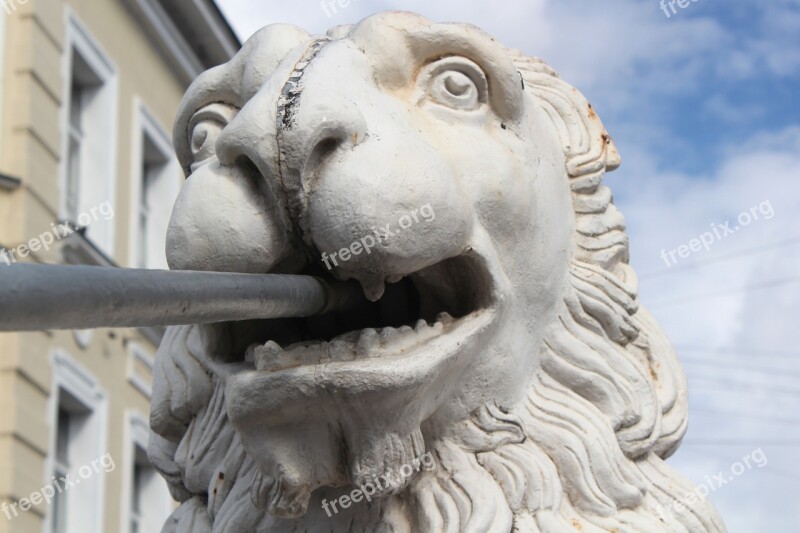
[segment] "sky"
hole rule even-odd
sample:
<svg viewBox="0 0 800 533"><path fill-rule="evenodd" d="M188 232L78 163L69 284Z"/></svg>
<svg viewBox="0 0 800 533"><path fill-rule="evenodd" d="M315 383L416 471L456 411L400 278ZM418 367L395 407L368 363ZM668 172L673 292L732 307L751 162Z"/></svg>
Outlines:
<svg viewBox="0 0 800 533"><path fill-rule="evenodd" d="M641 280L641 301L661 322L678 350L689 380L690 428L681 448L669 461L699 486L704 485L732 533L800 530L800 391L800 219L800 0L694 0L666 16L657 0L512 0L501 3L480 1L360 0L339 3L311 1L218 0L221 7L243 40L265 24L288 21L320 34L332 26L353 23L373 13L393 9L417 12L435 21L457 21L475 23L507 45L544 59L589 98L616 142L624 164L606 179L627 221L631 243L631 261ZM719 474L730 480L720 487Z"/></svg>

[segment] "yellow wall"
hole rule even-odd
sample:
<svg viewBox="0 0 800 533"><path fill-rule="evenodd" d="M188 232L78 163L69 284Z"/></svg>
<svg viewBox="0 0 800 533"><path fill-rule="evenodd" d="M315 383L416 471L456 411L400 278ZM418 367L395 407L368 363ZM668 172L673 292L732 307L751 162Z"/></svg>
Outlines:
<svg viewBox="0 0 800 533"><path fill-rule="evenodd" d="M133 208L129 199L134 168L131 152L136 139L134 132L135 100L140 99L168 133L185 87L120 0L30 0L7 16L3 75L0 171L22 179L22 187L12 192L0 190L0 244L11 248L47 230L59 214L59 165L62 155L61 107L64 92L63 65L66 25L65 10L70 7L116 66L119 81L117 137L114 260L120 265L129 266L129 232ZM70 354L97 379L108 395L108 450L118 467L105 478L104 531L119 531L123 497L123 462L129 460L123 453L127 431L125 412L132 409L148 416L148 397L132 386L127 376L132 362L127 345L134 341L154 349L133 330L96 330L88 349L80 349L70 332L46 332L19 334L0 334L0 502L13 502L41 488L47 479L46 462L54 430L48 417L48 399L52 386L51 355L57 348ZM41 532L49 505L40 505L10 521L0 514L0 532ZM55 262L59 256L54 253L36 255L35 261Z"/></svg>

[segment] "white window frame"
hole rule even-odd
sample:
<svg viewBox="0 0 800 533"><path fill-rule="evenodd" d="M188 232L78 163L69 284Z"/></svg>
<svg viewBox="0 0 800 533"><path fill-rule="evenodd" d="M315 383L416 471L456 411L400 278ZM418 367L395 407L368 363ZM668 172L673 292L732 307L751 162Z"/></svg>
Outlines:
<svg viewBox="0 0 800 533"><path fill-rule="evenodd" d="M5 58L7 34L6 29L6 9L0 9L0 103L2 103L3 99L5 84L4 74L5 72ZM4 113L0 109L0 154L2 151L4 140Z"/></svg>
<svg viewBox="0 0 800 533"><path fill-rule="evenodd" d="M182 179L182 173L179 161L175 155L171 137L139 97L135 97L134 103L133 136L131 182L129 196L131 200L131 217L129 223L129 267L138 268L142 260L140 247L142 236L140 230L139 218L143 191L143 161L145 149L144 140L145 135L152 141L156 148L168 163L165 172L165 179L169 180L167 187L167 201L171 208L178 195ZM167 268L165 256L162 263L156 262L154 268ZM169 217L170 213L164 213L164 216Z"/></svg>
<svg viewBox="0 0 800 533"><path fill-rule="evenodd" d="M155 355L141 344L132 340L128 344L128 350L129 354L128 361L128 382L150 400L152 392L152 387L150 383L144 379L137 373L138 363L143 365L148 368L152 376L155 363Z"/></svg>
<svg viewBox="0 0 800 533"><path fill-rule="evenodd" d="M134 470L137 447L146 451L148 446L150 430L147 417L136 410L126 410L125 419L126 436L124 444L124 467L122 473L122 479L123 487L121 493L122 497L120 519L120 531L126 533L130 532L130 525L132 517L132 497ZM160 510L164 521L170 516L174 509L174 504L165 480L158 475L158 480L162 484L163 494L163 506ZM151 507L148 512L155 512Z"/></svg>
<svg viewBox="0 0 800 533"><path fill-rule="evenodd" d="M91 105L92 122L101 126L102 136L87 131L81 149L81 177L88 175L96 176L91 183L101 185L88 194L92 198L79 197L78 213L82 213L104 202L110 202L113 207L116 203L117 152L119 83L117 68L96 40L91 35L72 9L68 5L65 9L66 35L62 65L62 78L64 82L64 91L61 109L62 153L59 172L60 193L59 217L67 219L67 189L70 137L70 115L74 50L78 52L94 74L101 80L102 89ZM97 247L109 257L113 257L115 241L114 219L100 221L94 220L87 228L87 235ZM84 163L92 163L88 169Z"/></svg>
<svg viewBox="0 0 800 533"><path fill-rule="evenodd" d="M45 478L43 486L53 484L52 473L56 465L57 428L60 396L63 391L79 402L83 408L90 412L89 418L72 447L73 451L77 449L79 453L70 458L73 476L80 467L104 456L107 450L108 408L107 394L100 386L98 381L70 355L62 350L55 350L51 356L51 365L53 373L53 380L48 408L48 418L51 430L49 451L45 464ZM105 475L101 472L81 480L80 484L63 491L68 505L67 518L67 532L102 533L105 490ZM53 508L48 508L44 520L44 533L51 531L53 514Z"/></svg>

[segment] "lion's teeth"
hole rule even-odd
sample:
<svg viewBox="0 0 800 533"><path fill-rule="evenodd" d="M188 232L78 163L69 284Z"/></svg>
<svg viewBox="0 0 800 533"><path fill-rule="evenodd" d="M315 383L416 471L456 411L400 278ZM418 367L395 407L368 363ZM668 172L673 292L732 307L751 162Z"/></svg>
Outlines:
<svg viewBox="0 0 800 533"><path fill-rule="evenodd" d="M388 327L381 329L380 338L381 341L384 345L389 343L399 335L398 331L395 328Z"/></svg>
<svg viewBox="0 0 800 533"><path fill-rule="evenodd" d="M437 322L440 322L445 325L448 325L454 321L454 319L449 313L445 312L440 312L437 316Z"/></svg>
<svg viewBox="0 0 800 533"><path fill-rule="evenodd" d="M356 343L361 333L357 330L353 330L355 331L350 331L346 333L338 335L331 340L333 341L344 341L352 345Z"/></svg>
<svg viewBox="0 0 800 533"><path fill-rule="evenodd" d="M269 341L262 346L254 346L253 356L257 370L267 370L274 367L280 354L284 351L279 345L273 341ZM251 350L248 347L248 352Z"/></svg>
<svg viewBox="0 0 800 533"><path fill-rule="evenodd" d="M301 366L318 364L326 362L328 353L325 344L318 344L314 345L298 347L290 351L284 351L277 355L276 359L268 368L269 371L276 371Z"/></svg>
<svg viewBox="0 0 800 533"><path fill-rule="evenodd" d="M368 328L363 330L356 347L356 355L359 357L368 357L370 353L378 346L378 334L376 330L372 328Z"/></svg>
<svg viewBox="0 0 800 533"><path fill-rule="evenodd" d="M424 319L420 319L416 322L415 329L418 333L428 327L427 323Z"/></svg>
<svg viewBox="0 0 800 533"><path fill-rule="evenodd" d="M329 343L329 351L331 360L336 361L348 361L353 360L354 356L352 346L348 341L336 340Z"/></svg>
<svg viewBox="0 0 800 533"><path fill-rule="evenodd" d="M244 358L245 362L254 363L255 359L255 353L258 347L262 346L258 343L254 343L249 345L245 352Z"/></svg>
<svg viewBox="0 0 800 533"><path fill-rule="evenodd" d="M319 344L318 341L305 340L307 341L302 341L296 342L285 347L283 351L289 352L298 350Z"/></svg>
<svg viewBox="0 0 800 533"><path fill-rule="evenodd" d="M385 284L382 278L369 277L364 279L359 280L362 286L362 289L367 299L373 302L377 301L383 296L385 289Z"/></svg>
<svg viewBox="0 0 800 533"><path fill-rule="evenodd" d="M398 275L391 275L386 277L386 282L391 283L397 283L402 280L404 276L402 275L396 274Z"/></svg>
<svg viewBox="0 0 800 533"><path fill-rule="evenodd" d="M413 329L409 326L404 326L406 325L402 326L398 329L399 333L403 335L413 332Z"/></svg>

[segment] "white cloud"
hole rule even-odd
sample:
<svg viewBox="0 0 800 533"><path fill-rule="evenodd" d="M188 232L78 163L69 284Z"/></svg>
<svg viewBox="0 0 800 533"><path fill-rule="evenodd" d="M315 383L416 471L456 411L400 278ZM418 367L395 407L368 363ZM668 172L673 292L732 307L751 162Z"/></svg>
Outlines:
<svg viewBox="0 0 800 533"><path fill-rule="evenodd" d="M745 2L738 6L740 19L748 16L748 23L752 25L752 36L736 40L728 49L731 53L722 53L717 63L719 72L725 77L732 79L746 79L758 76L770 75L783 78L796 77L800 68L800 3L795 0L778 0L771 3L770 9L762 10L754 17L749 17L746 11L747 7L753 8L751 3Z"/></svg>
<svg viewBox="0 0 800 533"><path fill-rule="evenodd" d="M800 442L800 366L797 362L796 320L800 315L800 279L795 283L742 292L737 288L762 285L767 281L797 278L800 271L800 243L754 253L747 251L800 237L800 126L773 132L761 132L742 142L718 150L722 155L711 176L692 176L658 171L646 154L633 159L626 183L611 179L618 193L618 201L628 221L634 265L642 275L642 301L651 308L677 346L708 348L679 350L690 382L691 423L686 443L673 462L697 483L729 466L735 459L761 446L771 461L767 467L745 474L710 496L725 517L730 531L787 530L788 524L800 524L800 514L792 504L800 487L800 471L794 459L796 446L785 446L787 442ZM671 249L709 229L709 224L730 220L767 200L776 214L769 220L759 220L716 243L710 252L697 252L669 270L659 256L661 248ZM728 292L728 296L696 300L705 295ZM676 270L691 263L705 265L694 269ZM731 259L724 258L739 251L745 254ZM658 303L668 302L677 304L661 308ZM666 270L667 275L645 275Z"/></svg>
<svg viewBox="0 0 800 533"><path fill-rule="evenodd" d="M744 125L755 122L763 117L766 111L765 106L754 103L750 103L734 102L722 94L714 94L707 99L704 104L704 111L710 117L723 123L734 125Z"/></svg>
<svg viewBox="0 0 800 533"><path fill-rule="evenodd" d="M759 283L751 278L752 270L770 254L752 254L717 262L718 258L800 236L800 184L797 170L800 166L800 127L792 127L780 132L759 134L735 146L718 150L725 155L711 176L691 176L658 170L647 153L623 162L628 168L624 178L613 177L609 180L616 193L617 201L627 218L631 239L632 261L642 278L642 298L666 324L676 343L718 347L735 339L745 294L734 292L723 298L702 299L683 305L658 306L686 299L690 300ZM755 207L760 219L713 243L710 251L700 250L683 259L676 255L678 263L668 267L661 256L661 250L672 251L717 226L731 220L730 228L737 227L736 217ZM776 270L770 279L789 277ZM685 270L688 265L708 264L704 267ZM775 211L768 221L765 213Z"/></svg>

